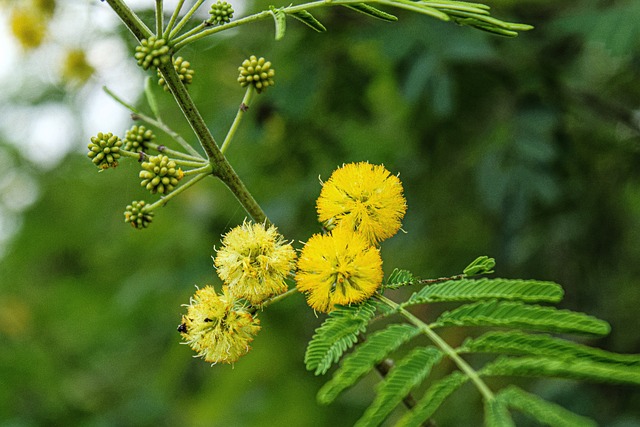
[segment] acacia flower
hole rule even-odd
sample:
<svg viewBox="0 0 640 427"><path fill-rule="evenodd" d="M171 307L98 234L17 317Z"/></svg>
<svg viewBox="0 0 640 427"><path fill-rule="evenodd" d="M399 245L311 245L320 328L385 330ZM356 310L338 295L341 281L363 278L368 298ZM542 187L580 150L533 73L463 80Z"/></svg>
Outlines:
<svg viewBox="0 0 640 427"><path fill-rule="evenodd" d="M287 290L286 278L295 267L296 252L289 243L285 242L283 236L278 233L276 227L272 226L267 227L263 224L245 222L227 233L222 240L222 247L218 250L214 262L219 276L229 288L229 292L237 298L242 298L255 305L272 296L279 295Z"/></svg>
<svg viewBox="0 0 640 427"><path fill-rule="evenodd" d="M330 312L335 304L344 305L361 302L372 296L381 284L383 276L382 265L382 260L378 249L372 246L362 234L354 232L345 227L337 227L329 234L324 235L318 234L313 235L304 246L297 264L298 269L296 275L297 289L307 294L307 303L315 310L323 312Z"/></svg>
<svg viewBox="0 0 640 427"><path fill-rule="evenodd" d="M218 295L212 286L208 286L198 289L187 307L187 314L182 316L182 322L178 329L186 343L208 363L233 363L250 350L249 344L260 329L259 320L246 311L229 292L224 286L222 294Z"/></svg>
<svg viewBox="0 0 640 427"><path fill-rule="evenodd" d="M343 226L363 234L374 245L396 234L401 226L401 221L406 211L406 201L403 195L402 185L397 176L392 175L382 166L362 162L347 164L333 172L329 180L324 183L316 205L319 219L328 230L336 226Z"/></svg>

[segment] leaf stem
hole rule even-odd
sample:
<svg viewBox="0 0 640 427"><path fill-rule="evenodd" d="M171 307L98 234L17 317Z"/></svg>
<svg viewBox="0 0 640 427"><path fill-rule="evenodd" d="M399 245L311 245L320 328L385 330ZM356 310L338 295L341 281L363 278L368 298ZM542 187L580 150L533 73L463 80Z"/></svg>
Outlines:
<svg viewBox="0 0 640 427"><path fill-rule="evenodd" d="M395 302L377 293L376 298L390 307L407 319L423 333L455 363L461 371L465 373L476 386L486 401L494 400L494 394L488 387L478 374L465 360L461 358L455 350L424 322L405 309Z"/></svg>
<svg viewBox="0 0 640 427"><path fill-rule="evenodd" d="M198 162L202 164L207 161L201 156L193 156L165 147L167 146L160 145L153 143L147 143L148 147L157 151L161 153L165 153L172 156L181 158L185 160L189 160L194 162Z"/></svg>
<svg viewBox="0 0 640 427"><path fill-rule="evenodd" d="M254 93L254 89L253 85L249 85L246 91L242 101L233 122L221 147L220 151L224 154L228 148L235 134L244 115L248 109L250 105L251 100Z"/></svg>
<svg viewBox="0 0 640 427"><path fill-rule="evenodd" d="M195 4L192 7L171 31L170 31L168 39L170 40L176 36L179 32L188 22L192 16L202 4L205 0L197 0Z"/></svg>
<svg viewBox="0 0 640 427"><path fill-rule="evenodd" d="M158 207L166 205L172 198L183 192L204 178L210 175L210 170L203 172L196 176L186 183L178 187L173 191L166 195L162 197L157 201L147 207L146 210L150 211Z"/></svg>
<svg viewBox="0 0 640 427"><path fill-rule="evenodd" d="M179 0L179 1L172 15L162 36L164 38L162 39L167 39L178 17L183 5L185 0Z"/></svg>
<svg viewBox="0 0 640 427"><path fill-rule="evenodd" d="M162 33L163 25L163 0L156 0L156 6L155 10L156 20L156 33L159 38Z"/></svg>

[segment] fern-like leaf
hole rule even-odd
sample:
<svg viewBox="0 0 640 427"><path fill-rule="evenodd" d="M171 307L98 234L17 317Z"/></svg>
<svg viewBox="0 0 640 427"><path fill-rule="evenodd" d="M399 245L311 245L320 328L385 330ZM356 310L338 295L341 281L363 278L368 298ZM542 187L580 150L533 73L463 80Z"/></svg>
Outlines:
<svg viewBox="0 0 640 427"><path fill-rule="evenodd" d="M406 270L402 270L395 268L389 276L386 283L384 287L388 289L397 289L403 286L412 285L416 279L410 271Z"/></svg>
<svg viewBox="0 0 640 427"><path fill-rule="evenodd" d="M620 365L579 359L565 360L541 357L501 357L481 368L480 374L487 376L514 376L537 377L555 377L609 383L620 383L640 385L640 367Z"/></svg>
<svg viewBox="0 0 640 427"><path fill-rule="evenodd" d="M566 360L580 358L599 362L635 366L640 366L640 355L618 354L576 343L544 334L530 334L513 331L506 332L489 332L477 338L468 339L456 350L460 353L469 353L478 352L536 356L541 356Z"/></svg>
<svg viewBox="0 0 640 427"><path fill-rule="evenodd" d="M339 307L332 311L320 327L316 329L315 333L308 345L305 355L305 363L307 370L314 370L316 375L321 375L327 372L333 363L337 362L343 353L355 343L359 334L365 331L368 323L375 313L375 306L368 301L360 305L349 307Z"/></svg>
<svg viewBox="0 0 640 427"><path fill-rule="evenodd" d="M498 299L528 302L546 302L555 303L561 300L564 292L561 286L552 282L528 280L493 279L484 278L480 279L467 279L446 281L425 287L412 295L408 301L402 304L404 306L434 302L451 301L476 301L480 299Z"/></svg>
<svg viewBox="0 0 640 427"><path fill-rule="evenodd" d="M554 332L582 333L596 335L605 335L609 333L610 327L608 323L594 317L581 313L534 305L526 305L521 303L497 301L493 300L464 305L454 310L443 313L431 327L456 326L494 326L516 328L522 328Z"/></svg>
<svg viewBox="0 0 640 427"><path fill-rule="evenodd" d="M361 377L371 371L374 366L379 363L390 353L419 334L420 330L411 325L405 324L393 324L384 329L367 336L366 341L362 343L349 355L344 358L341 366L334 374L331 380L324 384L318 393L318 401L323 404L331 403L341 392L350 387Z"/></svg>
<svg viewBox="0 0 640 427"><path fill-rule="evenodd" d="M556 427L595 427L597 424L590 419L576 414L554 403L546 401L538 396L527 392L515 386L508 386L500 391L497 395L496 399L511 408L526 414L544 424Z"/></svg>
<svg viewBox="0 0 640 427"><path fill-rule="evenodd" d="M515 427L515 426L507 407L504 403L496 399L489 400L485 400L484 408L485 422L485 427Z"/></svg>
<svg viewBox="0 0 640 427"><path fill-rule="evenodd" d="M419 427L434 414L447 397L455 391L468 380L468 377L460 371L456 371L432 384L421 399L417 402L416 406L404 415L397 423L395 427Z"/></svg>
<svg viewBox="0 0 640 427"><path fill-rule="evenodd" d="M318 32L326 32L326 27L312 15L312 14L305 10L301 11L292 13L289 13L291 16L303 23L314 30Z"/></svg>
<svg viewBox="0 0 640 427"><path fill-rule="evenodd" d="M393 410L411 390L412 388L421 383L430 372L432 367L441 360L442 353L434 347L421 347L415 349L400 361L390 372L383 382L379 383L375 400L365 412L362 418L356 423L356 427L369 426L378 426Z"/></svg>

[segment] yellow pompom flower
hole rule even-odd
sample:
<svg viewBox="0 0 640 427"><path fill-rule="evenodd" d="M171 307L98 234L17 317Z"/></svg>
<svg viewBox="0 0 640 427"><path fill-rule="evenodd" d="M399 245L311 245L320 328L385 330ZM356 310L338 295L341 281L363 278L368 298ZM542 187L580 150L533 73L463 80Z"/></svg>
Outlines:
<svg viewBox="0 0 640 427"><path fill-rule="evenodd" d="M317 210L319 219L328 230L338 226L357 231L365 236L371 244L376 245L380 242L396 234L401 226L401 221L406 211L406 201L403 195L402 185L397 176L392 175L382 166L361 162L347 164L333 172L328 181L324 182L320 195L317 201Z"/></svg>
<svg viewBox="0 0 640 427"><path fill-rule="evenodd" d="M208 363L233 363L250 350L249 344L260 329L259 320L246 311L229 292L224 286L222 294L218 295L212 286L207 286L194 293L187 308L187 314L182 316L182 322L178 329L186 343L201 357Z"/></svg>
<svg viewBox="0 0 640 427"><path fill-rule="evenodd" d="M37 10L30 8L20 7L13 10L10 20L11 31L13 35L20 43L25 50L34 49L41 45L45 37L47 29L47 19Z"/></svg>
<svg viewBox="0 0 640 427"><path fill-rule="evenodd" d="M229 292L237 298L242 298L255 305L272 296L279 295L287 290L286 278L295 267L296 253L292 246L284 240L283 236L279 234L276 227L272 226L267 227L263 224L245 222L227 233L222 240L222 247L218 250L214 262L219 276L229 288Z"/></svg>
<svg viewBox="0 0 640 427"><path fill-rule="evenodd" d="M371 246L367 239L361 234L342 227L337 227L328 235L314 234L304 246L297 264L298 269L296 275L297 289L307 295L307 302L314 310L322 312L330 312L336 304L343 305L362 302L372 296L381 284L383 279L382 260L378 249Z"/></svg>

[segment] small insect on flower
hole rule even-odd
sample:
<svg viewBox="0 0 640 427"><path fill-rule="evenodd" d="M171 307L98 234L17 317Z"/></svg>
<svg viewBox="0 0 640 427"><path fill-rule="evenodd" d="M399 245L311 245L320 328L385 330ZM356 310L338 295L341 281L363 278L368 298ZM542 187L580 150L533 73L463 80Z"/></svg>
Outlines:
<svg viewBox="0 0 640 427"><path fill-rule="evenodd" d="M396 234L399 229L407 207L401 183L397 176L393 175L383 166L362 162L347 164L333 172L329 179L324 183L316 205L319 219L328 231L336 227L344 227L363 234L371 244L376 245L382 241Z"/></svg>
<svg viewBox="0 0 640 427"><path fill-rule="evenodd" d="M382 267L382 260L378 249L371 246L365 237L361 234L344 227L334 228L331 233L326 235L316 234L309 239L303 249L297 264L298 268L295 278L298 290L306 294L308 304L315 310L323 312L330 312L336 304L345 305L362 302L372 296L382 283L383 274Z"/></svg>
<svg viewBox="0 0 640 427"><path fill-rule="evenodd" d="M228 291L228 287L223 287L223 293L218 295L212 286L208 286L198 289L187 307L187 313L183 317L178 329L186 343L201 357L209 363L227 363L232 364L250 350L249 344L260 329L259 320L246 310Z"/></svg>
<svg viewBox="0 0 640 427"><path fill-rule="evenodd" d="M214 260L218 275L229 288L229 292L237 298L242 298L255 305L262 302L269 297L281 294L287 290L286 279L295 267L296 252L290 244L285 241L283 236L279 234L276 227L247 222L227 232L222 241L222 247L217 250L217 254Z"/></svg>

